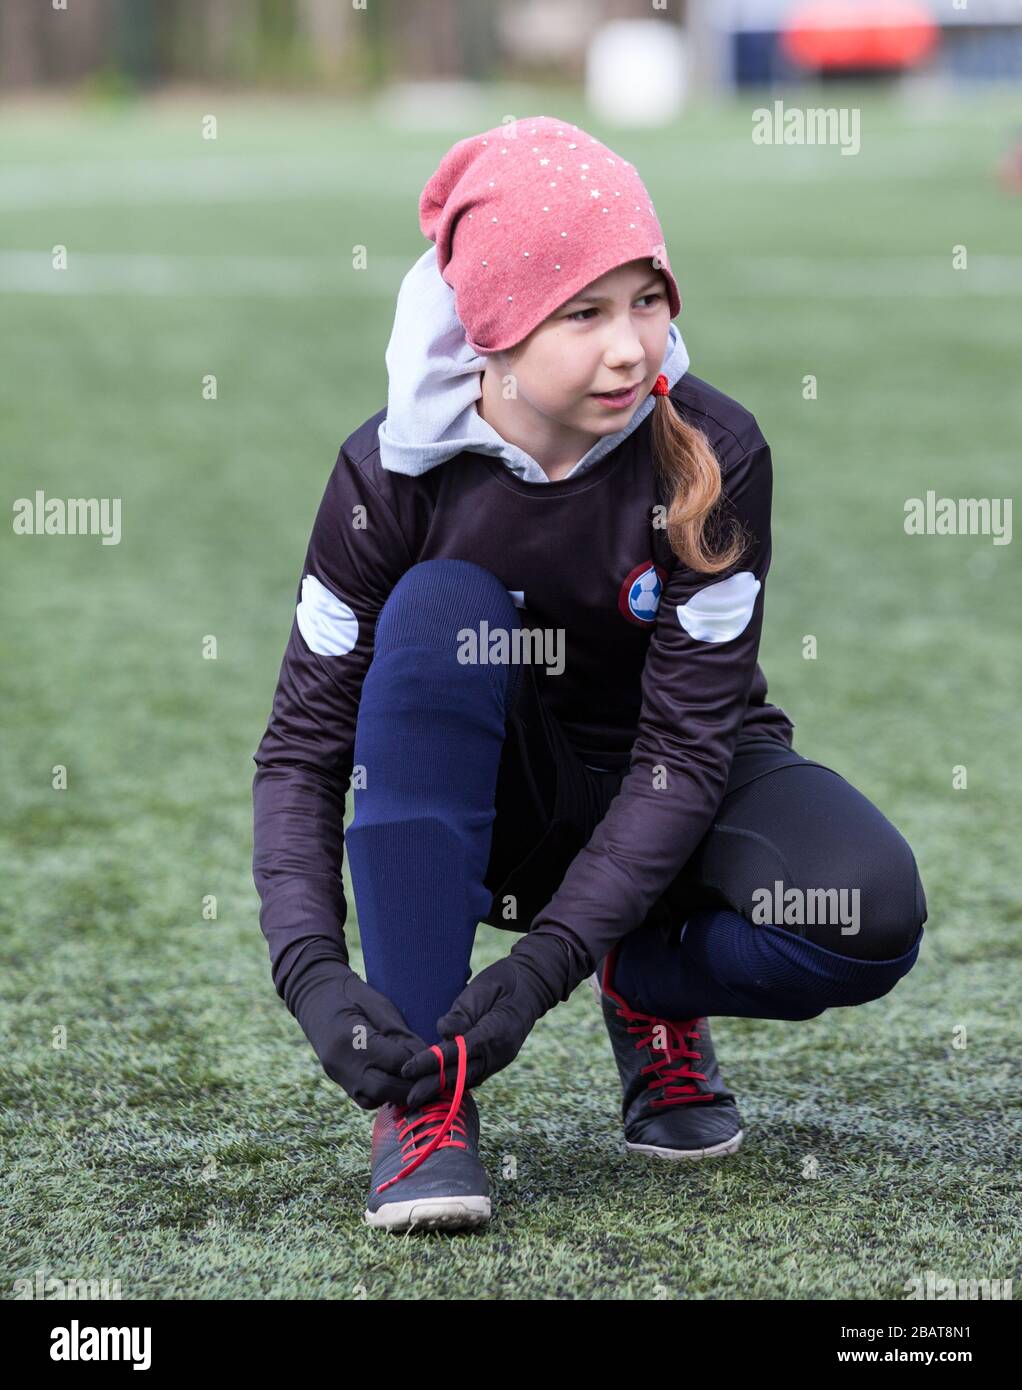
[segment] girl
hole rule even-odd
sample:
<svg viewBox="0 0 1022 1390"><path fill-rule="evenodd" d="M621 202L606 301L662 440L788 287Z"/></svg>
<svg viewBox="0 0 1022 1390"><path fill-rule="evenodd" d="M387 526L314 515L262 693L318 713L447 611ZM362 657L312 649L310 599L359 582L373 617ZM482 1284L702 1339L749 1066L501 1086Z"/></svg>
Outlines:
<svg viewBox="0 0 1022 1390"><path fill-rule="evenodd" d="M792 721L771 703L757 659L770 554L771 452L751 412L695 375L673 319L682 305L658 221L636 168L573 124L537 116L455 143L423 190L418 214L431 246L402 281L388 354L389 403L344 442L314 524L269 725L254 758L254 870L275 985L331 1076L364 1108L375 1108L367 1222L393 1230L483 1225L491 1212L472 1089L514 1059L537 1020L591 976L621 1076L626 1147L670 1159L732 1155L743 1138L737 1106L718 1069L706 1015L798 1020L881 997L915 964L927 911L912 850L893 825L837 772L794 751ZM349 787L354 807L347 843L367 979L351 971L343 934L342 821ZM478 921L520 933L508 956L468 980Z"/></svg>

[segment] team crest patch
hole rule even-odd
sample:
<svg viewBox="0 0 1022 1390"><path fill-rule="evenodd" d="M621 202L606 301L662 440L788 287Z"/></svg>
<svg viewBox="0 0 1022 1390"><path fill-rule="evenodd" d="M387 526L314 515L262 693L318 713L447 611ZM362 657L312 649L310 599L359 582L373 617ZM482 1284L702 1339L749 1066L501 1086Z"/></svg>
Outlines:
<svg viewBox="0 0 1022 1390"><path fill-rule="evenodd" d="M655 621L666 578L666 569L648 561L636 566L623 581L619 594L618 604L620 612L629 621L640 626L649 626Z"/></svg>

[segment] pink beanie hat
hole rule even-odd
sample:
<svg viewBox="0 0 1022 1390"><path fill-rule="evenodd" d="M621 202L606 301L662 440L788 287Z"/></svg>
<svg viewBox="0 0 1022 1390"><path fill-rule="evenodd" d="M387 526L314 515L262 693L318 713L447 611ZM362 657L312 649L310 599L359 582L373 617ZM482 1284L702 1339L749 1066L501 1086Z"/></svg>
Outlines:
<svg viewBox="0 0 1022 1390"><path fill-rule="evenodd" d="M483 355L519 344L543 320L597 278L630 261L649 258L666 279L672 318L680 311L682 301L670 265L661 228L646 189L634 166L573 124L543 116L509 122L454 144L426 184L418 204L422 234L436 243L438 269L455 294L455 308L473 350Z"/></svg>

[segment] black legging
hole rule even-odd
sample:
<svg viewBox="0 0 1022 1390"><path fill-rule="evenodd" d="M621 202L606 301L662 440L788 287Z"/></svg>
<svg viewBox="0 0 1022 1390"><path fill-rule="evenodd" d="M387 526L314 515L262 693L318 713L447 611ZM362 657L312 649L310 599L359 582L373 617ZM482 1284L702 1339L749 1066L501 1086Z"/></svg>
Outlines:
<svg viewBox="0 0 1022 1390"><path fill-rule="evenodd" d="M805 757L770 736L740 738L724 795L708 832L647 921L667 932L698 907L727 906L754 922L754 894L781 881L782 891L823 886L859 888L859 931L844 933L833 923L789 924L786 929L831 951L861 960L888 960L910 949L928 915L925 896L912 849L899 832L866 797L834 770ZM540 673L529 665L513 711L498 780L495 824L487 883L498 899L488 923L521 930L551 898L572 857L588 840L618 790L625 772L600 772L585 766L539 696ZM516 922L501 920L499 899L510 892L519 899Z"/></svg>

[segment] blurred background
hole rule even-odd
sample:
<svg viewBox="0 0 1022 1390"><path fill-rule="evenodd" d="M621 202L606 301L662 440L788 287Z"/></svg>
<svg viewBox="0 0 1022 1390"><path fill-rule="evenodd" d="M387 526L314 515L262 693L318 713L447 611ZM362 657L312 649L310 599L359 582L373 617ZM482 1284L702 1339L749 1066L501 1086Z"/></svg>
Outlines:
<svg viewBox="0 0 1022 1390"><path fill-rule="evenodd" d="M696 373L753 411L773 449L774 541L761 663L803 754L838 770L883 810L915 849L931 913L919 965L887 999L800 1024L715 1020L719 1059L752 1135L739 1163L675 1180L625 1164L616 1149L617 1075L587 990L545 1017L515 1064L484 1087L484 1136L503 1214L492 1233L445 1269L445 1297L649 1297L659 1281L676 1297L895 1297L913 1274L1009 1276L1017 1254L1019 1192L1004 1162L1005 1128L1018 1123L1019 549L982 534L906 534L908 498L1009 499L1019 474L1022 257L1022 1L542 0L0 0L0 454L6 498L119 498L121 539L0 532L3 736L0 1132L8 1143L5 1272L120 1275L126 1297L347 1297L360 1279L373 1297L417 1297L436 1272L413 1247L380 1247L360 1228L369 1123L326 1077L273 990L251 877L251 760L266 723L315 511L342 441L387 403L386 350L400 278L427 247L416 221L420 190L452 142L506 120L545 113L578 123L636 164L655 202L685 303L678 321ZM777 112L843 112L856 141L782 140ZM475 968L506 952L508 940L483 928ZM581 1189L601 1195L599 1229L578 1220ZM809 1155L826 1181L803 1181ZM347 932L359 965L355 909Z"/></svg>
<svg viewBox="0 0 1022 1390"><path fill-rule="evenodd" d="M690 75L700 87L718 89L841 74L898 79L913 73L972 81L1002 80L1022 76L1022 6L1015 0L682 0L430 0L416 5L395 0L88 0L5 0L0 15L0 82L6 88L73 86L95 91L149 90L169 83L202 82L368 94L407 80L581 82L597 39L615 22L657 24L660 44L670 48L680 40L699 57Z"/></svg>

